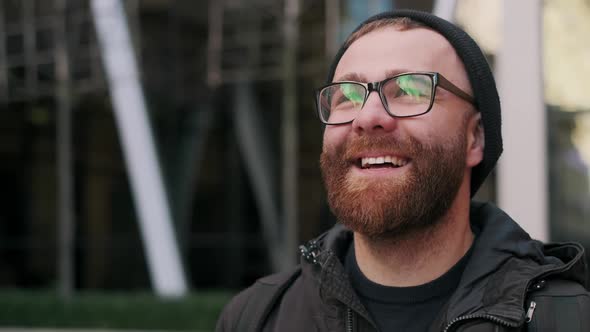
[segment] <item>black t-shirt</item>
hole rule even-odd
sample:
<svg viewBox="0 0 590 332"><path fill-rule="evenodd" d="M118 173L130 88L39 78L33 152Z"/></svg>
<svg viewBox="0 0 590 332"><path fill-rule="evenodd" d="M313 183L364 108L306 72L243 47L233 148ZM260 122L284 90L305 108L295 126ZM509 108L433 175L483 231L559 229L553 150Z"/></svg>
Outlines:
<svg viewBox="0 0 590 332"><path fill-rule="evenodd" d="M345 266L351 280L352 285L381 332L392 332L401 331L405 332L420 331L427 331L430 325L436 317L443 306L457 287L471 251L471 250L454 266L442 276L426 284L410 287L394 287L384 286L373 282L366 278L359 268L355 256L354 245L351 245L347 253Z"/></svg>

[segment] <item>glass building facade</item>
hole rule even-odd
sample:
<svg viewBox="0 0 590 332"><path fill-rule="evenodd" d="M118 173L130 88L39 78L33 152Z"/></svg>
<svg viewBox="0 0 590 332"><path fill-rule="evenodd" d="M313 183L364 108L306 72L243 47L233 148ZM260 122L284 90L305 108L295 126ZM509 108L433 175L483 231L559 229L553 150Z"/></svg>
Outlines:
<svg viewBox="0 0 590 332"><path fill-rule="evenodd" d="M556 2L545 2L543 10L544 34L544 78L545 100L547 107L548 131L548 150L550 213L550 224L551 238L560 241L577 241L585 244L587 249L590 244L590 183L589 179L590 151L590 84L586 78L590 75L590 66L588 62L590 55L590 45L581 41L590 33L590 3L583 1L567 0Z"/></svg>
<svg viewBox="0 0 590 332"><path fill-rule="evenodd" d="M313 89L323 83L330 59L345 30L376 10L400 7L432 11L437 1L368 1L366 7L354 6L354 1L299 1L295 45L285 40L286 1L207 1L123 0L147 109L181 260L190 288L240 288L277 268L276 256L295 263L295 248L279 253L283 241L299 243L312 238L335 222L326 206L318 165L323 130L314 113ZM73 222L72 271L75 289L148 289L152 286L138 209L118 124L89 0L66 1L62 12L58 0L0 0L0 184L0 287L51 288L59 282L65 199ZM546 157L547 201L536 206L547 211L547 219L534 221L549 229L547 240L576 240L590 247L590 190L588 167L590 160L590 97L588 89L590 47L582 42L590 32L590 4L581 0L544 2L541 9L543 47L535 56L541 59L545 109L538 114L546 120L546 141L540 142ZM479 42L495 68L502 54L502 1L454 0L455 18ZM285 108L289 90L296 105L294 165L286 165ZM503 175L494 171L475 198L501 202L497 182ZM65 81L69 87L65 113L72 119L68 128L71 145L62 145L64 101L58 91ZM291 201L285 200L287 166L295 168L295 194ZM288 234L287 216L294 211L297 224L294 234ZM69 150L71 171L64 175L62 153ZM64 49L67 56L67 76L58 70ZM506 146L522 138L517 134L504 134ZM71 189L71 198L61 194L65 182ZM516 93L527 90L527 85L508 88ZM290 60L293 75L284 74ZM533 162L528 167L541 167Z"/></svg>

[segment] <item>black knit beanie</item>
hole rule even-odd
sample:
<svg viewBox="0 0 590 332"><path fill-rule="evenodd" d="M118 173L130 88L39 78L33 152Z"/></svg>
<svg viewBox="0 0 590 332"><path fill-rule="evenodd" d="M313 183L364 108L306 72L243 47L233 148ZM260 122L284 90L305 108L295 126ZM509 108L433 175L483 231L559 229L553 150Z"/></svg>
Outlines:
<svg viewBox="0 0 590 332"><path fill-rule="evenodd" d="M464 65L472 88L475 100L475 107L480 111L485 137L485 146L483 160L472 170L471 187L471 196L473 197L485 179L494 167L503 150L501 130L501 111L499 98L494 79L487 61L479 47L471 37L462 29L447 21L429 13L410 10L399 10L395 11L382 13L371 17L359 25L354 31L359 30L363 25L377 20L400 17L407 17L422 23L436 31L446 38L453 47ZM343 45L335 56L330 68L327 79L328 83L332 82L335 71L340 59L347 49L347 45Z"/></svg>

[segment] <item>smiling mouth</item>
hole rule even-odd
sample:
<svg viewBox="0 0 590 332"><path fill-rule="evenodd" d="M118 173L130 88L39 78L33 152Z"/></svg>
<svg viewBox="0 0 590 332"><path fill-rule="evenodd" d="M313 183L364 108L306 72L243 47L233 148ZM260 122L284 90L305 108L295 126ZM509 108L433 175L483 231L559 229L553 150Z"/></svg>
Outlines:
<svg viewBox="0 0 590 332"><path fill-rule="evenodd" d="M367 157L359 159L360 163L360 167L363 169L380 168L398 168L406 165L410 160L406 159L393 156L379 156L377 157Z"/></svg>

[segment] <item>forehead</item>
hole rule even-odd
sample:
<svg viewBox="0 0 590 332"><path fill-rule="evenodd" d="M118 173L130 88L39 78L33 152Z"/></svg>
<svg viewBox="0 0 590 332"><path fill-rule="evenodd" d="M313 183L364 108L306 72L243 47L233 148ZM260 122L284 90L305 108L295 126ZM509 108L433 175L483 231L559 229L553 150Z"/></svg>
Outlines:
<svg viewBox="0 0 590 332"><path fill-rule="evenodd" d="M372 31L353 42L344 54L337 65L334 77L334 82L345 76L357 75L368 81L377 81L385 78L387 73L405 71L436 71L442 74L460 87L469 90L469 84L463 64L450 43L440 34L429 29L417 28L401 31L393 27L386 27Z"/></svg>

